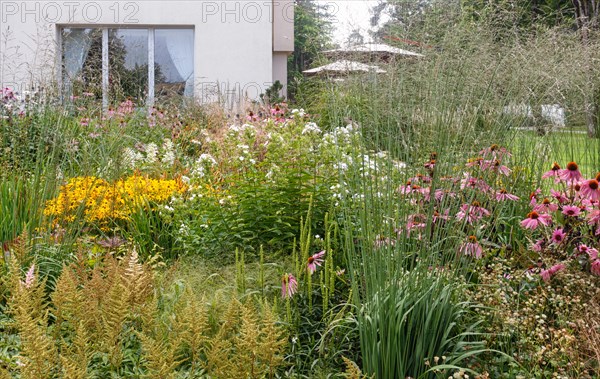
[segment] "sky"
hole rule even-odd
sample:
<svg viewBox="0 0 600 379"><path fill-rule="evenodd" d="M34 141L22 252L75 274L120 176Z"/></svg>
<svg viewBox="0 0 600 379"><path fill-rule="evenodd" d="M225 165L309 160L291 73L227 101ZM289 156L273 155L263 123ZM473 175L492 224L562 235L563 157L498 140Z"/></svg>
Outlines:
<svg viewBox="0 0 600 379"><path fill-rule="evenodd" d="M370 42L369 31L374 29L370 25L371 11L373 7L379 3L379 0L318 0L318 3L328 6L334 15L333 24L335 29L333 37L335 43L342 45L346 43L347 39L354 29L359 29L364 37L366 42Z"/></svg>

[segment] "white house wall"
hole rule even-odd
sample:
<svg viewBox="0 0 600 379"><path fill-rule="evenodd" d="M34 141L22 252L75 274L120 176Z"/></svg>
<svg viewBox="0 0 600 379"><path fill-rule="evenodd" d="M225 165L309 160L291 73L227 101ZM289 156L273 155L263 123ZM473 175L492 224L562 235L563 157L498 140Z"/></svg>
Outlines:
<svg viewBox="0 0 600 379"><path fill-rule="evenodd" d="M47 85L56 79L59 47L59 30L63 27L141 27L148 26L165 27L172 26L193 27L195 31L194 71L195 81L194 91L197 98L205 102L221 99L229 103L238 103L244 96L254 99L273 83L273 68L274 40L280 50L293 48L293 19L293 2L289 0L239 0L213 1L206 0L160 1L151 0L135 1L69 1L22 1L1 0L0 5L0 80L3 87L11 87L18 91L28 90L33 86ZM274 39L274 33L282 37Z"/></svg>

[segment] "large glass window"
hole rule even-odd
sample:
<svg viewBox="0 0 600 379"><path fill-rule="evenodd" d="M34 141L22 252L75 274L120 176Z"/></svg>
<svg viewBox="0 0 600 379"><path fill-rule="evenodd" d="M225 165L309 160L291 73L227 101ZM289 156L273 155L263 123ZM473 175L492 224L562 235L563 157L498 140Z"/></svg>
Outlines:
<svg viewBox="0 0 600 379"><path fill-rule="evenodd" d="M62 73L63 93L66 98L73 96L84 96L102 99L105 106L130 98L139 105L153 102L155 98L163 98L177 95L188 96L193 95L194 75L193 47L194 43L194 30L183 28L148 28L128 29L112 28L108 29L96 28L63 28L62 33Z"/></svg>
<svg viewBox="0 0 600 379"><path fill-rule="evenodd" d="M157 98L174 94L190 96L193 92L193 68L194 64L191 52L193 52L193 30L185 29L157 29L155 32L155 95Z"/></svg>

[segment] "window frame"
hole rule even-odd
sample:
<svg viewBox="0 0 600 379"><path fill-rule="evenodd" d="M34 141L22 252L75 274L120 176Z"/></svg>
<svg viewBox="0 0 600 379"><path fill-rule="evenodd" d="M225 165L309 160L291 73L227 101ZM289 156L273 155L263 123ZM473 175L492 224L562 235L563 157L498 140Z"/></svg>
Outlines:
<svg viewBox="0 0 600 379"><path fill-rule="evenodd" d="M109 78L110 74L109 45L109 31L112 29L140 29L148 31L148 86L146 100L146 105L150 107L154 105L155 101L155 31L164 29L167 30L179 29L186 30L192 30L195 45L195 25L138 25L134 26L128 25L110 24L106 25L86 24L56 24L57 46L57 80L62 100L65 100L63 77L64 73L63 60L64 48L63 33L65 29L96 29L102 31L102 106L104 110L108 109L109 103ZM194 45L192 53L194 72L193 76L195 76L195 47Z"/></svg>

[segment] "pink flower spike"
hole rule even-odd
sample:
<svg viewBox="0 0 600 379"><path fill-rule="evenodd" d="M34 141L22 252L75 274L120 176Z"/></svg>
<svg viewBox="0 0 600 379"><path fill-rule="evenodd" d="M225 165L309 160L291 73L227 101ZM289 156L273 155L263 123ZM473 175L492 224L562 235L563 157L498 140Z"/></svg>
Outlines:
<svg viewBox="0 0 600 379"><path fill-rule="evenodd" d="M481 246L478 242L476 236L469 236L467 242L463 243L460 248L459 252L465 255L474 257L479 260L483 254L483 250Z"/></svg>
<svg viewBox="0 0 600 379"><path fill-rule="evenodd" d="M282 298L291 298L297 291L298 287L298 283L295 277L291 274L284 274L282 278Z"/></svg>
<svg viewBox="0 0 600 379"><path fill-rule="evenodd" d="M569 162L566 167L566 169L563 169L559 170L559 175L560 179L561 179L568 182L575 182L579 181L583 178L578 168L578 165L574 162Z"/></svg>
<svg viewBox="0 0 600 379"><path fill-rule="evenodd" d="M596 260L592 262L591 267L591 272L596 275L600 276L600 260L596 259Z"/></svg>
<svg viewBox="0 0 600 379"><path fill-rule="evenodd" d="M600 200L600 186L598 180L594 179L585 181L581 186L580 193L583 197L590 199L588 200L596 201Z"/></svg>
<svg viewBox="0 0 600 379"><path fill-rule="evenodd" d="M545 282L548 282L551 278L553 276L560 271L564 270L566 267L563 263L559 263L546 270L542 270L540 274L542 278Z"/></svg>
<svg viewBox="0 0 600 379"><path fill-rule="evenodd" d="M307 264L307 268L310 274L314 273L316 270L318 265L320 267L323 262L323 258L325 254L324 250L318 253L314 254L308 258Z"/></svg>
<svg viewBox="0 0 600 379"><path fill-rule="evenodd" d="M20 283L26 288L29 289L34 284L35 280L35 264L32 264L27 272L25 277L25 281Z"/></svg>
<svg viewBox="0 0 600 379"><path fill-rule="evenodd" d="M552 242L557 245L562 243L565 239L566 238L566 234L562 228L559 228L554 231L552 235Z"/></svg>
<svg viewBox="0 0 600 379"><path fill-rule="evenodd" d="M576 217L580 214L581 210L579 207L570 205L568 205L563 207L562 214L564 214L566 216L572 217Z"/></svg>
<svg viewBox="0 0 600 379"><path fill-rule="evenodd" d="M560 263L553 266L549 269L549 273L550 272L552 276L560 271L564 270L567 267L562 263Z"/></svg>
<svg viewBox="0 0 600 379"><path fill-rule="evenodd" d="M550 215L543 213L539 214L535 211L533 211L528 214L526 219L521 222L521 226L526 229L530 229L535 230L539 225L548 226L552 220Z"/></svg>
<svg viewBox="0 0 600 379"><path fill-rule="evenodd" d="M551 277L551 272L550 274L549 270L542 270L540 273L540 275L545 282L547 282L549 281Z"/></svg>

